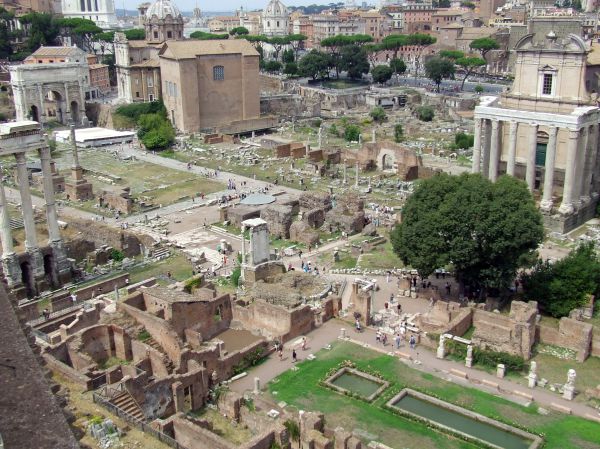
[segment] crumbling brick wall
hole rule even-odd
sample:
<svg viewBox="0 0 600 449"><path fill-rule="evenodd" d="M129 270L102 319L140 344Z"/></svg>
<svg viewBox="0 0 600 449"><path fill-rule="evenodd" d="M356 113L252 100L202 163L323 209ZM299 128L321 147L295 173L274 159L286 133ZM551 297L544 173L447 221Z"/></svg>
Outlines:
<svg viewBox="0 0 600 449"><path fill-rule="evenodd" d="M293 206L275 204L265 207L260 213L260 217L267 222L269 233L276 238L282 238L286 239L289 238L290 232L290 227L292 223L293 211Z"/></svg>
<svg viewBox="0 0 600 449"><path fill-rule="evenodd" d="M548 326L539 325L539 341L543 343L568 348L577 351L577 361L582 362L586 360L592 349L592 339L593 325L567 317L560 318L558 329L552 328Z"/></svg>

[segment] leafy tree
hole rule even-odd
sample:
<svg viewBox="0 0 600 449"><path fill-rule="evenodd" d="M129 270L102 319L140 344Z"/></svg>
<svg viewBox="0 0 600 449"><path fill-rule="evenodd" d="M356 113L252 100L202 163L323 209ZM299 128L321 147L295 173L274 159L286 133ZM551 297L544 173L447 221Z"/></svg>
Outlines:
<svg viewBox="0 0 600 449"><path fill-rule="evenodd" d="M434 0L433 3L433 7L436 8L449 8L451 7L451 3L450 0Z"/></svg>
<svg viewBox="0 0 600 449"><path fill-rule="evenodd" d="M406 72L407 68L407 67L404 61L400 59L391 59L389 64L393 71L395 75L400 75Z"/></svg>
<svg viewBox="0 0 600 449"><path fill-rule="evenodd" d="M425 62L425 68L426 76L432 80L436 84L438 93L440 90L440 85L443 79L448 78L452 78L455 72L454 65L449 59L438 57L434 57Z"/></svg>
<svg viewBox="0 0 600 449"><path fill-rule="evenodd" d="M463 1L465 2L461 2L461 6L469 9L474 10L476 7L475 3L474 3L470 1Z"/></svg>
<svg viewBox="0 0 600 449"><path fill-rule="evenodd" d="M59 30L51 14L32 12L19 17L19 21L27 28L28 38L25 43L25 51L31 53L36 50L42 45L55 45L59 34Z"/></svg>
<svg viewBox="0 0 600 449"><path fill-rule="evenodd" d="M467 149L473 147L474 143L474 135L468 134L461 132L460 132L455 135L455 141L453 147L453 148L458 149Z"/></svg>
<svg viewBox="0 0 600 449"><path fill-rule="evenodd" d="M152 150L162 150L172 145L175 140L175 132L171 124L168 120L163 120L159 126L148 131L141 140L147 149Z"/></svg>
<svg viewBox="0 0 600 449"><path fill-rule="evenodd" d="M341 54L341 60L340 69L347 71L348 78L354 79L358 79L362 78L362 75L369 72L369 63L367 59L365 50L356 45L351 45L343 48Z"/></svg>
<svg viewBox="0 0 600 449"><path fill-rule="evenodd" d="M133 29L125 30L124 33L127 39L130 40L144 40L145 38L145 31L146 30L137 28L138 29Z"/></svg>
<svg viewBox="0 0 600 449"><path fill-rule="evenodd" d="M373 119L375 121L380 123L386 120L387 116L385 111L381 106L377 106L371 110L369 114Z"/></svg>
<svg viewBox="0 0 600 449"><path fill-rule="evenodd" d="M539 260L531 272L522 276L524 294L527 300L538 302L542 310L557 318L567 316L572 309L583 306L588 299L588 295L597 295L600 291L600 261L591 242L580 246L563 259L552 263L545 261Z"/></svg>
<svg viewBox="0 0 600 449"><path fill-rule="evenodd" d="M545 235L541 216L525 183L511 176L502 176L494 183L478 174L464 174L460 176L452 176L444 173L421 182L407 201L402 211L402 223L396 226L390 236L395 253L406 263L419 271L420 276L429 276L437 268L451 264L461 285L469 286L472 292L480 289L481 296L485 295L486 290L506 288L511 284L523 255L534 252Z"/></svg>
<svg viewBox="0 0 600 449"><path fill-rule="evenodd" d="M464 53L462 51L456 50L443 50L438 53L438 56L444 58L449 59L455 61L463 57L464 57Z"/></svg>
<svg viewBox="0 0 600 449"><path fill-rule="evenodd" d="M12 38L11 32L9 31L8 24L9 21L14 19L14 14L8 11L2 7L0 7L0 59L7 59L12 56L13 50L11 42Z"/></svg>
<svg viewBox="0 0 600 449"><path fill-rule="evenodd" d="M400 49L401 48L407 45L408 39L407 35L394 34L385 37L382 41L381 48L385 50L393 50L393 59L397 59L397 54Z"/></svg>
<svg viewBox="0 0 600 449"><path fill-rule="evenodd" d="M190 38L200 40L225 40L229 38L229 34L227 33L221 34L217 34L200 31L196 31L190 34Z"/></svg>
<svg viewBox="0 0 600 449"><path fill-rule="evenodd" d="M273 46L276 62L279 58L279 54L281 51L285 46L290 44L290 41L288 36L277 36L270 38L266 41Z"/></svg>
<svg viewBox="0 0 600 449"><path fill-rule="evenodd" d="M488 37L479 38L474 40L470 43L470 47L472 50L476 50L480 52L482 59L486 60L486 54L492 50L499 49L500 47L499 43L495 39Z"/></svg>
<svg viewBox="0 0 600 449"><path fill-rule="evenodd" d="M111 87L116 85L116 73L115 66L116 62L114 54L105 54L100 60L102 64L104 64L108 65L109 77Z"/></svg>
<svg viewBox="0 0 600 449"><path fill-rule="evenodd" d="M486 64L485 60L481 58L477 57L463 57L456 60L455 62L458 66L462 67L465 71L465 75L462 81L461 86L461 90L464 90L464 85L467 79L474 70L478 67L485 66Z"/></svg>
<svg viewBox="0 0 600 449"><path fill-rule="evenodd" d="M400 143L403 139L404 135L403 127L402 124L396 124L394 127L394 140L396 143Z"/></svg>
<svg viewBox="0 0 600 449"><path fill-rule="evenodd" d="M350 142L353 141L355 142L359 140L360 132L360 128L356 125L351 124L347 124L344 128L344 136L345 140Z"/></svg>
<svg viewBox="0 0 600 449"><path fill-rule="evenodd" d="M279 61L273 60L275 61L266 61L264 64L264 70L270 73L280 72L282 65Z"/></svg>
<svg viewBox="0 0 600 449"><path fill-rule="evenodd" d="M432 121L435 115L433 108L429 106L421 106L416 109L417 117L419 120L423 121L428 122Z"/></svg>
<svg viewBox="0 0 600 449"><path fill-rule="evenodd" d="M300 34L292 34L288 36L289 42L290 40L290 45L294 53L294 60L297 61L298 59L298 53L300 49L304 47L304 41L308 39L306 35Z"/></svg>
<svg viewBox="0 0 600 449"><path fill-rule="evenodd" d="M314 81L319 78L324 78L327 76L329 68L329 59L328 55L317 50L313 50L303 57L299 62L299 70L301 75L312 77Z"/></svg>
<svg viewBox="0 0 600 449"><path fill-rule="evenodd" d="M62 18L55 21L61 31L61 35L70 37L72 41L80 48L89 53L95 53L95 43L97 40L96 36L102 33L102 29L95 24L92 20L81 18Z"/></svg>
<svg viewBox="0 0 600 449"><path fill-rule="evenodd" d="M298 65L294 62L290 62L286 64L284 68L283 73L289 76L293 76L298 74Z"/></svg>
<svg viewBox="0 0 600 449"><path fill-rule="evenodd" d="M286 63L291 63L295 61L294 51L291 49L287 49L283 51L282 56L282 62L288 64Z"/></svg>
<svg viewBox="0 0 600 449"><path fill-rule="evenodd" d="M232 36L238 36L247 35L249 34L249 30L246 28L242 26L238 26L240 27L235 27L230 30L229 34Z"/></svg>
<svg viewBox="0 0 600 449"><path fill-rule="evenodd" d="M373 78L373 81L379 83L383 84L390 80L393 74L393 69L386 65L378 65L371 70L371 74Z"/></svg>
<svg viewBox="0 0 600 449"><path fill-rule="evenodd" d="M474 89L476 93L481 94L484 90L483 86L479 84L477 84Z"/></svg>
<svg viewBox="0 0 600 449"><path fill-rule="evenodd" d="M160 113L150 113L146 114L142 114L139 118L137 122L139 128L137 133L139 138L142 139L149 132L154 129L159 128L166 119L164 115Z"/></svg>
<svg viewBox="0 0 600 449"><path fill-rule="evenodd" d="M346 61L342 58L342 53L345 48L352 46L357 51L356 49L372 41L372 37L367 35L355 35L351 36L343 35L336 35L322 40L320 44L323 47L327 48L330 54L330 64L335 70L338 79L340 70L349 70L343 66L347 67L349 56L346 50ZM368 61L366 56L366 52L362 51L362 56L368 65ZM354 77L359 78L364 73L368 73L368 67L366 72L361 72L361 75ZM356 75L359 71L352 69L352 73Z"/></svg>

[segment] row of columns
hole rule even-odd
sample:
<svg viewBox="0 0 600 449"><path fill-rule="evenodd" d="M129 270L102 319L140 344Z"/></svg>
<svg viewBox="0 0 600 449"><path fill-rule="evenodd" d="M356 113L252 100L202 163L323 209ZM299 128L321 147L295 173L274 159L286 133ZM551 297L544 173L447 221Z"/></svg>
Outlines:
<svg viewBox="0 0 600 449"><path fill-rule="evenodd" d="M25 152L13 153L16 159L18 188L21 200L21 204L25 233L25 251L31 255L33 275L37 278L44 275L44 269L43 258L39 247L36 230L33 207L26 164ZM52 176L50 148L47 135L44 135L44 146L38 150L41 161L46 218L49 236L48 244L53 248L53 253L59 270L65 269L64 265L68 263L64 251L63 244L59 229ZM21 283L20 274L20 269L15 262L16 257L10 225L10 217L8 212L6 195L0 172L0 236L3 252L2 257L9 288Z"/></svg>
<svg viewBox="0 0 600 449"><path fill-rule="evenodd" d="M567 144L566 163L562 201L558 212L565 214L573 213L581 204L589 201L593 170L596 163L598 123L575 130L570 129ZM495 119L481 119L475 118L475 127L472 172L479 173L493 181L497 180L502 149L502 121ZM515 172L518 132L520 126L528 127L529 137L527 143L525 180L531 192L535 187L537 140L539 125L520 123L516 121L510 121L506 170L507 174L514 176ZM552 192L553 192L557 145L558 126L549 126L548 131L548 140L545 159L543 192L540 208L545 211L550 211L553 206Z"/></svg>

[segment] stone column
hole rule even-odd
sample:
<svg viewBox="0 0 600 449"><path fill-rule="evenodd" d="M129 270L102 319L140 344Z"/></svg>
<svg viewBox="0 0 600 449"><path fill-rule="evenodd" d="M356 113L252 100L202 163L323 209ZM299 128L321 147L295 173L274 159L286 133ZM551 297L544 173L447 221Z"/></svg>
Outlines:
<svg viewBox="0 0 600 449"><path fill-rule="evenodd" d="M65 118L68 122L72 121L71 108L71 104L70 100L69 95L68 83L64 82L65 100L65 112L66 116Z"/></svg>
<svg viewBox="0 0 600 449"><path fill-rule="evenodd" d="M590 142L592 138L590 131L593 131L593 127L589 126L585 126L583 129L583 135L580 144L580 148L578 158L579 163L577 171L577 179L578 177L576 197L579 204L585 205L590 201L589 190L589 185L586 184L586 174L590 167Z"/></svg>
<svg viewBox="0 0 600 449"><path fill-rule="evenodd" d="M573 186L575 182L575 175L577 151L579 139L579 130L569 130L569 138L567 147L565 175L564 182L562 202L559 208L559 212L562 214L570 214L574 212L573 199Z"/></svg>
<svg viewBox="0 0 600 449"><path fill-rule="evenodd" d="M359 184L359 165L358 161L356 161L355 168L355 187L358 188Z"/></svg>
<svg viewBox="0 0 600 449"><path fill-rule="evenodd" d="M555 162L558 127L550 127L549 132L549 137L546 154L545 161L544 183L543 190L543 195L540 207L542 210L547 212L551 211L553 205L552 198L554 179Z"/></svg>
<svg viewBox="0 0 600 449"><path fill-rule="evenodd" d="M582 195L586 198L597 197L597 193L593 191L592 178L597 161L598 145L598 136L599 128L598 124L590 125L589 142L589 151L588 149L589 159L586 163L584 174L585 178Z"/></svg>
<svg viewBox="0 0 600 449"><path fill-rule="evenodd" d="M482 164L483 162L482 170L482 174L484 177L488 177L489 171L490 150L491 140L491 125L490 120L485 119L484 122L484 138L482 152Z"/></svg>
<svg viewBox="0 0 600 449"><path fill-rule="evenodd" d="M500 120L492 120L491 133L490 157L489 172L489 179L494 182L497 178L498 172L498 168L500 156L500 133L499 135L500 127Z"/></svg>
<svg viewBox="0 0 600 449"><path fill-rule="evenodd" d="M59 229L55 201L54 189L52 175L50 160L50 150L49 146L45 146L38 150L41 161L42 174L44 197L46 204L46 216L49 235L49 244L53 244L62 240ZM46 145L48 145L48 135L45 135Z"/></svg>
<svg viewBox="0 0 600 449"><path fill-rule="evenodd" d="M43 117L45 116L44 101L43 89L41 84L37 85L39 100L38 118L40 123L42 126L44 122Z"/></svg>
<svg viewBox="0 0 600 449"><path fill-rule="evenodd" d="M518 126L518 122L514 121L511 121L509 131L509 146L508 153L507 170L507 174L514 176L515 171L516 157L517 136Z"/></svg>
<svg viewBox="0 0 600 449"><path fill-rule="evenodd" d="M474 136L473 156L472 161L472 173L479 173L481 170L481 148L482 120L477 118L475 119Z"/></svg>
<svg viewBox="0 0 600 449"><path fill-rule="evenodd" d="M28 175L26 165L25 153L15 153L17 164L18 181L21 201L25 232L25 247L27 251L38 249L36 230L34 219L33 207L30 192Z"/></svg>
<svg viewBox="0 0 600 449"><path fill-rule="evenodd" d="M14 254L14 251L12 235L10 227L10 217L8 211L8 205L6 199L4 187L2 183L2 174L0 170L0 235L3 253L3 257Z"/></svg>
<svg viewBox="0 0 600 449"><path fill-rule="evenodd" d="M527 154L526 175L526 182L530 191L533 191L535 187L535 179L536 167L535 163L537 144L537 140L538 124L532 124L530 131L529 142Z"/></svg>
<svg viewBox="0 0 600 449"><path fill-rule="evenodd" d="M347 184L347 172L346 159L344 159L343 166L343 183L344 185Z"/></svg>
<svg viewBox="0 0 600 449"><path fill-rule="evenodd" d="M76 169L80 167L78 156L78 152L75 133L75 127L72 123L70 126L70 136L73 154L73 158L72 169Z"/></svg>
<svg viewBox="0 0 600 449"><path fill-rule="evenodd" d="M245 232L246 228L244 224L241 227L241 233L242 233L241 237L242 241L241 250L241 264L244 265L245 263L246 249Z"/></svg>

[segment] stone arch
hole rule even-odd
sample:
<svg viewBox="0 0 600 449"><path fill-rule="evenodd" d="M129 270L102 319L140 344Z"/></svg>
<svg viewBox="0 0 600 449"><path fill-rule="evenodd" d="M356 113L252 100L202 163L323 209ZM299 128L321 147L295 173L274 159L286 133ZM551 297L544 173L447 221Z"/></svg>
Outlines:
<svg viewBox="0 0 600 449"><path fill-rule="evenodd" d="M39 110L37 106L35 105L31 105L29 109L29 115L31 119L32 120L38 122L39 122L40 115L39 114Z"/></svg>
<svg viewBox="0 0 600 449"><path fill-rule="evenodd" d="M49 89L44 96L44 103L43 107L46 112L47 117L51 120L55 120L63 124L66 109L64 103L64 95L58 90L53 89Z"/></svg>
<svg viewBox="0 0 600 449"><path fill-rule="evenodd" d="M380 169L386 171L394 171L394 165L397 161L396 160L396 155L394 151L390 149L382 149L379 154L377 160L377 164Z"/></svg>
<svg viewBox="0 0 600 449"><path fill-rule="evenodd" d="M75 124L79 124L80 119L79 114L79 104L74 100L70 102L71 119Z"/></svg>
<svg viewBox="0 0 600 449"><path fill-rule="evenodd" d="M44 273L49 286L50 285L53 288L57 288L60 284L55 268L55 262L53 254L47 254L43 256L43 261Z"/></svg>

